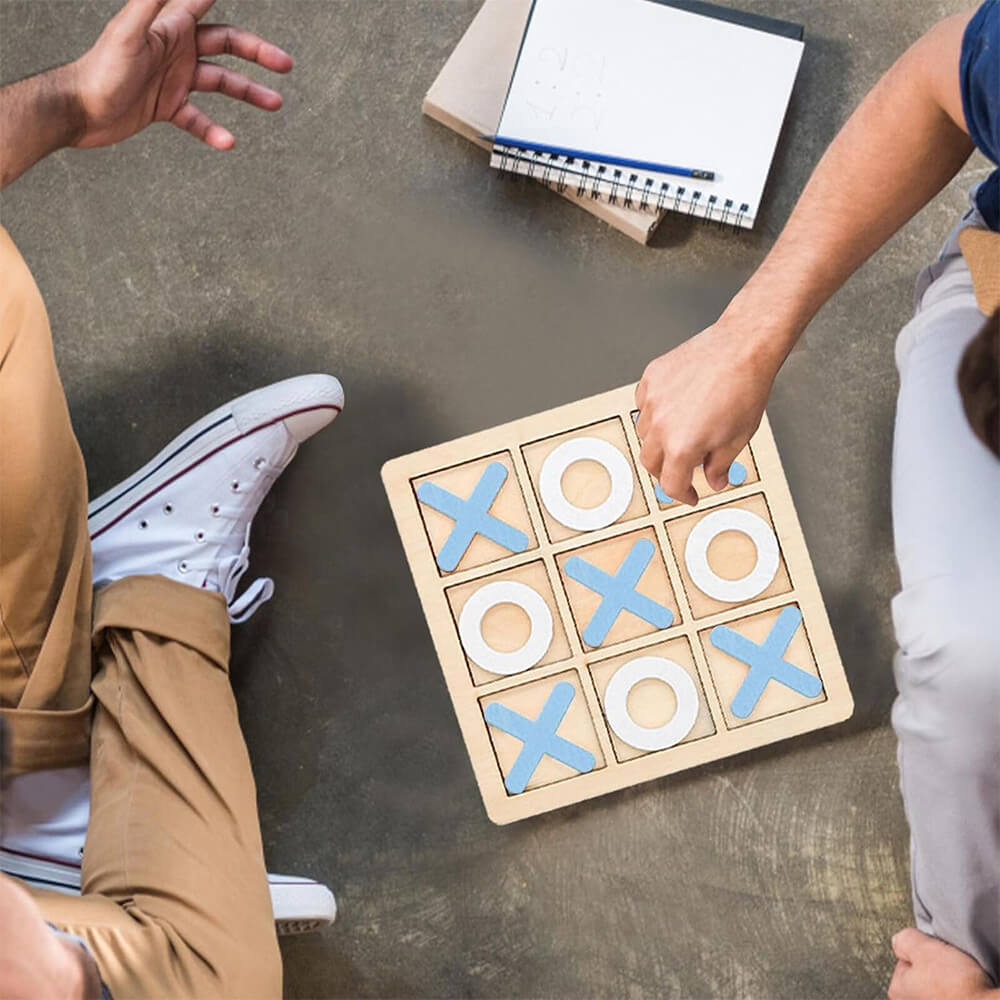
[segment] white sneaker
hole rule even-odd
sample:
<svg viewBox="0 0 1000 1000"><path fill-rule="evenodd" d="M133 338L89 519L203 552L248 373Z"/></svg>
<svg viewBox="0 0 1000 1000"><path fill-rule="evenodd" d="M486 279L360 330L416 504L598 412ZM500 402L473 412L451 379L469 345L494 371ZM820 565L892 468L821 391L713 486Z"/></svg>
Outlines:
<svg viewBox="0 0 1000 1000"><path fill-rule="evenodd" d="M238 599L235 590L248 565L251 522L272 484L292 459L300 443L331 422L343 407L343 390L338 380L331 375L311 374L281 381L233 400L194 423L135 474L91 502L88 509L95 589L125 576L151 574L224 594L232 622L245 621L275 590L269 577L255 580Z"/></svg>
<svg viewBox="0 0 1000 1000"><path fill-rule="evenodd" d="M4 790L3 814L0 826L0 871L20 879L35 887L78 895L81 887L81 862L89 821L89 768L81 767L33 772L10 778ZM298 934L321 929L334 921L337 911L335 897L327 886L305 877L267 873L276 930L281 935Z"/></svg>

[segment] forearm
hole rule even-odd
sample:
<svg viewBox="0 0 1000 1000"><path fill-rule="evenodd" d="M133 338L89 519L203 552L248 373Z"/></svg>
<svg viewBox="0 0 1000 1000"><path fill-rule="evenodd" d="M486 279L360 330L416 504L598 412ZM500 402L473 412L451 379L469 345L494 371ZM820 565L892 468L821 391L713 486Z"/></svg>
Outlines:
<svg viewBox="0 0 1000 1000"><path fill-rule="evenodd" d="M779 365L816 312L875 250L936 195L959 170L974 147L963 127L958 89L958 52L965 21L959 18L942 23L905 53L862 102L822 158L771 253L725 311L724 320L736 322L748 337L753 337L767 364Z"/></svg>
<svg viewBox="0 0 1000 1000"><path fill-rule="evenodd" d="M73 65L50 70L0 89L0 188L5 187L42 158L74 141L84 126L73 90Z"/></svg>

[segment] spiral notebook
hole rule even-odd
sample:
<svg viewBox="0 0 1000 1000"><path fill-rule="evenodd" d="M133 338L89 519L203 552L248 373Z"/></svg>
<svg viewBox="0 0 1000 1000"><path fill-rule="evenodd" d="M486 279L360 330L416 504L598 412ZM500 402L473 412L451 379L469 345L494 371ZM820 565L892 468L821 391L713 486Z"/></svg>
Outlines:
<svg viewBox="0 0 1000 1000"><path fill-rule="evenodd" d="M653 0L534 0L496 134L490 164L498 170L531 176L559 190L643 212L680 211L750 229L754 224L803 51L802 29L785 24L779 32L732 12L732 18L720 15L717 7L692 3L682 7ZM686 176L660 169L665 165L692 170L700 176Z"/></svg>

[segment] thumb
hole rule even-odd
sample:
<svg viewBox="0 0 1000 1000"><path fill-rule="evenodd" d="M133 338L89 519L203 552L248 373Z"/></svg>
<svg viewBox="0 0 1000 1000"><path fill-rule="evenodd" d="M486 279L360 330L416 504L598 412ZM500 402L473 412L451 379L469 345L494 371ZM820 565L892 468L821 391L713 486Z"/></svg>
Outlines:
<svg viewBox="0 0 1000 1000"><path fill-rule="evenodd" d="M891 940L892 948L895 955L901 962L912 963L914 954L915 947L919 941L919 933L912 928L907 928L896 933Z"/></svg>
<svg viewBox="0 0 1000 1000"><path fill-rule="evenodd" d="M126 36L144 35L150 28L168 0L128 0L115 18L117 28Z"/></svg>

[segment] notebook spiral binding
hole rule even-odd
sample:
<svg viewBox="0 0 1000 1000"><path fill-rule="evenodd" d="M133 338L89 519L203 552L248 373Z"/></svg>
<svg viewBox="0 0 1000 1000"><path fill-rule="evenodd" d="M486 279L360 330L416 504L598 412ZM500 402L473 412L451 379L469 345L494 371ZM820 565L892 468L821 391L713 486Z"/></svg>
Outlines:
<svg viewBox="0 0 1000 1000"><path fill-rule="evenodd" d="M604 198L611 204L620 204L624 207L659 213L666 210L689 215L724 228L740 229L750 209L748 202L737 204L729 197L720 204L718 196L685 185L656 180L648 175L641 177L639 172L552 153L545 153L514 146L493 145L493 153L500 158L498 167L501 177L524 176L537 180L560 193L574 189L577 197Z"/></svg>

